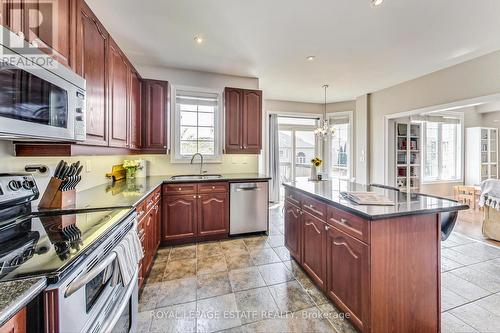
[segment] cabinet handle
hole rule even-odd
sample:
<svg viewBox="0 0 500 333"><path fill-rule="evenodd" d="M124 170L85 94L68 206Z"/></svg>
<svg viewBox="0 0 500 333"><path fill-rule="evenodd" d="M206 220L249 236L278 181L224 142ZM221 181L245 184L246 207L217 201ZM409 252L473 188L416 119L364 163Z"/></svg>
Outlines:
<svg viewBox="0 0 500 333"><path fill-rule="evenodd" d="M244 144L243 149L247 149L247 146L245 145Z"/></svg>
<svg viewBox="0 0 500 333"><path fill-rule="evenodd" d="M347 223L347 220L345 218L341 218L340 221L340 223L345 224Z"/></svg>
<svg viewBox="0 0 500 333"><path fill-rule="evenodd" d="M178 191L182 191L182 188L180 187L179 186Z"/></svg>
<svg viewBox="0 0 500 333"><path fill-rule="evenodd" d="M201 195L198 195L198 198L201 199Z"/></svg>
<svg viewBox="0 0 500 333"><path fill-rule="evenodd" d="M325 230L328 231L330 230L330 227L329 226L325 226Z"/></svg>
<svg viewBox="0 0 500 333"><path fill-rule="evenodd" d="M212 186L212 189L215 189L215 186Z"/></svg>
<svg viewBox="0 0 500 333"><path fill-rule="evenodd" d="M192 197L196 199L197 196L195 195Z"/></svg>

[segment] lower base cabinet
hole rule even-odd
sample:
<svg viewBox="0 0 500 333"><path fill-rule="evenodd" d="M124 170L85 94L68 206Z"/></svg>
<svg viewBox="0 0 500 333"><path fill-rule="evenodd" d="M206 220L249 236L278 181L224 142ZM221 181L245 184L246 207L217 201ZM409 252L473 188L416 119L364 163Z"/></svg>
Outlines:
<svg viewBox="0 0 500 333"><path fill-rule="evenodd" d="M312 215L306 212L304 212L302 216L303 220L302 222L303 232L303 243L302 266L321 289L325 289L326 283L327 261L325 260L326 256L326 242L327 228L324 222Z"/></svg>
<svg viewBox="0 0 500 333"><path fill-rule="evenodd" d="M297 261L301 262L301 245L302 225L301 214L303 214L302 210L297 207L289 202L285 201L284 210L284 241L285 245L290 252L290 253Z"/></svg>
<svg viewBox="0 0 500 333"><path fill-rule="evenodd" d="M143 250L144 256L139 265L138 283L140 288L147 277L152 267L155 256L160 243L161 233L161 194L160 189L156 189L153 193L137 206L138 222L138 234Z"/></svg>
<svg viewBox="0 0 500 333"><path fill-rule="evenodd" d="M197 195L187 194L189 195L179 195L165 196L163 200L163 207L162 205L163 213L162 215L163 219L163 235L162 237L164 241L193 238L197 235L197 201L198 203Z"/></svg>
<svg viewBox="0 0 500 333"><path fill-rule="evenodd" d="M368 320L369 302L368 298L369 292L369 247L365 244L361 242L333 227L328 227L326 238L326 256L327 276L326 292L327 296L340 306L342 311L348 312L351 316L351 320L361 329Z"/></svg>
<svg viewBox="0 0 500 333"><path fill-rule="evenodd" d="M163 193L162 214L162 241L166 243L180 243L194 241L198 239L209 238L223 238L228 237L229 231L229 202L228 183L202 183L198 184L184 184L180 185L170 184L164 185Z"/></svg>

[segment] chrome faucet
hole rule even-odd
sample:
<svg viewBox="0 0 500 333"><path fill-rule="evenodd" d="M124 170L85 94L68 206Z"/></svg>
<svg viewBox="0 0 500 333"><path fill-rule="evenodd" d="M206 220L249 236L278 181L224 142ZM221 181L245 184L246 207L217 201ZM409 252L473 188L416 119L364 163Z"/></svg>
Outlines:
<svg viewBox="0 0 500 333"><path fill-rule="evenodd" d="M202 154L200 153L196 153L192 155L191 159L190 164L193 164L193 161L198 154L200 157L201 162L200 163L200 174L201 176L204 172L203 171L203 167L204 159Z"/></svg>

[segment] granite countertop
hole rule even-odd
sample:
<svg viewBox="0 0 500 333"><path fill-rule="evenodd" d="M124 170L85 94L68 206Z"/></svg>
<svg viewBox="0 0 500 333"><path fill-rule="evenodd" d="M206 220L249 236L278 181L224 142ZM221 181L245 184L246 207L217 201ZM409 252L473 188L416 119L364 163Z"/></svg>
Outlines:
<svg viewBox="0 0 500 333"><path fill-rule="evenodd" d="M0 282L0 326L4 325L9 319L36 297L46 288L46 277L37 277L26 279L9 281L5 282Z"/></svg>
<svg viewBox="0 0 500 333"><path fill-rule="evenodd" d="M299 191L327 203L369 220L377 220L394 217L445 212L450 212L468 209L468 206L449 199L442 198L420 194L401 192L394 190L373 186L362 185L343 180L326 180L324 181L311 181L291 182L283 183L284 186L295 188ZM363 192L370 191L383 195L395 202L395 205L389 206L359 205L345 198L340 194L344 191L359 191Z"/></svg>
<svg viewBox="0 0 500 333"><path fill-rule="evenodd" d="M266 181L271 179L267 176L255 173L237 173L233 174L222 174L222 178L213 179L191 180L172 180L170 175L151 176L143 178L135 178L101 185L82 191L77 192L76 200L77 204L76 209L109 207L124 208L132 208L146 197L161 184L166 183L185 183L229 181L229 182L252 181Z"/></svg>

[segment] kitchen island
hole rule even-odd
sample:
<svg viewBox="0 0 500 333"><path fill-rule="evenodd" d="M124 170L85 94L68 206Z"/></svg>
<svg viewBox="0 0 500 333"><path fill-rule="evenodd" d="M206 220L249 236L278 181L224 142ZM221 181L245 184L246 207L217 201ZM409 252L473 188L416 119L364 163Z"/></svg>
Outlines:
<svg viewBox="0 0 500 333"><path fill-rule="evenodd" d="M285 189L284 219L285 223L285 244L292 256L324 293L343 311L347 313L352 323L362 332L440 332L440 264L441 220L469 207L450 200L418 194L410 194L376 186L367 186L340 180L316 182L309 181L284 183ZM375 192L388 198L395 203L390 206L378 206L358 205L342 196L344 191Z"/></svg>

